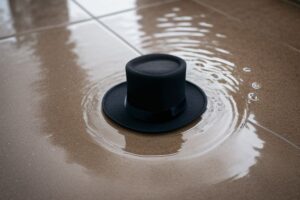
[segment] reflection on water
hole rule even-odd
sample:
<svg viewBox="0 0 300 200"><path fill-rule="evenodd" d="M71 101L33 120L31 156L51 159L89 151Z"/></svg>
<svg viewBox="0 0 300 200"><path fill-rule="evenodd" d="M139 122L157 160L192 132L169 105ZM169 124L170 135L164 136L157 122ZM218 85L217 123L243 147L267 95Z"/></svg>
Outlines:
<svg viewBox="0 0 300 200"><path fill-rule="evenodd" d="M120 33L122 37L146 53L161 52L170 53L184 58L188 63L187 79L200 86L206 93L208 97L208 109L200 121L170 134L154 135L131 133L124 129L105 120L101 112L101 100L105 92L114 85L125 80L123 71L102 79L91 86L82 102L83 110L88 132L97 143L116 153L138 159L162 160L195 158L200 156L204 157L210 155L223 145L224 141L232 142L235 153L230 152L236 159L242 161L233 171L232 176L241 177L247 174L250 166L254 165L259 154L257 150L263 148L263 142L257 137L254 127L246 123L248 116L248 104L252 101L258 101L256 91L244 95L244 90L249 90L243 82L243 77L251 75L251 68L244 66L242 74L238 69L233 58L235 54L221 44L230 36L215 30L214 25L203 12L196 15L191 15L180 8L171 6L162 10L143 9L125 13L117 17L109 17L103 21L109 23L117 30L127 30ZM261 85L255 82L249 87L256 90L260 89ZM222 162L227 163L232 157L225 155L227 160ZM224 154L218 154L214 159L220 159ZM245 155L250 156L244 159Z"/></svg>
<svg viewBox="0 0 300 200"><path fill-rule="evenodd" d="M200 121L193 123L187 127L171 133L155 135L134 133L118 126L105 119L101 111L101 101L103 96L108 89L114 85L125 80L124 72L120 72L99 81L92 86L83 100L82 105L84 113L84 118L87 125L87 130L98 143L117 153L135 156L139 158L165 158L164 156L168 156L168 159L175 158L185 158L197 156L207 152L224 141L228 137L235 132L239 131L243 124L242 122L246 117L246 110L242 115L239 120L238 110L233 98L218 90L210 82L204 81L200 81L194 76L190 75L189 79L201 86L206 85L204 89L209 99L207 111L202 117Z"/></svg>
<svg viewBox="0 0 300 200"><path fill-rule="evenodd" d="M215 31L214 26L204 14L193 16L181 12L181 8L175 7L164 11L152 18L153 13L145 10L139 10L126 14L121 24L128 35L128 40L134 41L148 53L155 51L171 53L184 58L188 61L188 70L187 79L203 88L209 99L207 112L203 115L202 119L184 128L170 134L154 135L134 133L115 125L105 118L101 112L101 100L104 93L111 87L117 83L125 80L123 66L109 69L104 68L110 63L118 63L119 56L94 57L92 58L106 66L94 65L94 61L86 61L81 50L85 49L87 56L99 51L98 46L88 50L89 46L99 40L98 45L111 55L113 50L109 48L111 42L119 41L95 25L87 25L81 28L67 27L45 31L24 38L29 40L19 45L26 45L32 42L30 47L39 61L40 73L40 81L36 81L33 87L38 91L41 99L39 103L40 109L37 118L42 120L43 133L51 144L63 148L66 153L66 162L79 164L94 175L131 183L141 186L163 187L166 182L170 183L169 187L179 179L175 176L166 176L168 170L185 177L185 181L194 181L198 183L213 184L229 179L240 178L249 173L250 167L254 166L263 146L263 141L257 136L255 127L246 122L248 115L247 104L247 97L240 95L240 91L243 86L242 80L238 75L235 63L230 58L234 53L219 45L229 36ZM96 28L100 35L94 35L89 31L91 26ZM88 74L93 69L101 70L102 74ZM160 181L159 172L165 180ZM118 46L129 52L124 46ZM111 180L110 184L118 184ZM119 57L125 52L120 51Z"/></svg>
<svg viewBox="0 0 300 200"><path fill-rule="evenodd" d="M23 33L27 31L32 31L38 29L55 25L60 25L64 23L68 23L89 18L89 16L85 13L74 3L70 0L47 0L43 1L39 0L26 0L22 1L16 0L1 0L0 5L0 22L4 21L5 22L0 24L6 27L0 27L1 32L6 30L10 32L9 34L17 33L18 34ZM6 36L6 34L3 35Z"/></svg>
<svg viewBox="0 0 300 200"><path fill-rule="evenodd" d="M101 100L105 92L114 85L125 80L124 70L111 76L101 79L90 88L82 102L87 129L96 142L114 152L138 158L166 159L190 158L205 154L212 150L234 134L243 131L248 115L248 104L258 99L256 93L252 92L245 96L239 91L244 89L243 81L233 60L233 53L221 44L228 36L215 30L214 25L205 14L191 15L180 8L171 6L161 11L155 11L155 16L152 9L139 10L122 14L120 21L117 16L115 21L110 21L113 27L116 23L120 29L124 30L121 35L127 40L147 53L152 53L153 51L170 53L182 57L188 62L187 79L200 86L206 93L208 97L208 108L200 121L170 134L154 135L131 133L112 123L108 124L101 113ZM259 89L258 82L251 85L255 89ZM245 67L243 72L251 72L250 68Z"/></svg>

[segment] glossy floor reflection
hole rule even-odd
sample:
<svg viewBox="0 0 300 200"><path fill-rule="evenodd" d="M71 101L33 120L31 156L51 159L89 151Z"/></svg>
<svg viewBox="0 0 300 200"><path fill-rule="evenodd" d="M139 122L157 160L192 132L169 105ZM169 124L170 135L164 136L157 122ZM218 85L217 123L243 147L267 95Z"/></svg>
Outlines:
<svg viewBox="0 0 300 200"><path fill-rule="evenodd" d="M182 57L189 61L190 72L197 80L206 79L212 82L212 90L219 90L228 96L233 97L240 110L248 109L247 104L256 115L258 123L282 135L298 145L300 144L300 138L297 134L300 130L298 123L300 115L298 102L300 98L299 86L300 84L298 63L300 62L299 52L292 49L258 33L248 31L248 29L235 21L225 17L220 14L193 1L177 1L177 2L161 5L159 9L145 8L100 19L107 25L129 42L134 47L143 53L158 52L165 52L174 54ZM289 103L285 102L287 97L289 97ZM248 101L246 106L244 101Z"/></svg>
<svg viewBox="0 0 300 200"><path fill-rule="evenodd" d="M9 36L15 34L32 31L49 27L50 26L56 26L84 20L89 19L89 15L84 12L80 7L70 0L63 0L41 1L37 0L29 1L7 0L2 0L0 3L0 38Z"/></svg>
<svg viewBox="0 0 300 200"><path fill-rule="evenodd" d="M137 0L139 1L133 0L120 0L122 1L116 0L105 1L91 0L76 0L81 6L94 16L96 17L113 14L136 8L161 4L165 2L171 1L175 1L173 0Z"/></svg>
<svg viewBox="0 0 300 200"><path fill-rule="evenodd" d="M297 111L299 75L297 65L300 53L263 36L250 33L236 22L221 16L210 8L202 7L193 1L163 3L100 19L118 34L113 33L96 20L67 25L49 28L24 34L21 30L16 36L0 40L0 129L1 133L0 148L0 187L1 199L102 199L106 200L123 199L284 199L299 199L300 171L299 148L295 145L299 140L297 133L299 116ZM101 99L106 90L114 84L125 80L124 66L127 61L139 55L139 51L146 53L157 51L176 54L187 59L189 64L187 78L202 87L209 96L209 108L202 118L189 126L172 133L160 135L153 135L131 132L116 125L104 117L101 111ZM285 95L290 99L289 105L284 104L282 98L272 95L273 93ZM278 115L278 109L283 109L283 104L288 114ZM13 19L6 22L6 27L13 26ZM140 0L133 7L140 7ZM281 85L282 90L277 90L277 85ZM80 12L86 12L79 7Z"/></svg>
<svg viewBox="0 0 300 200"><path fill-rule="evenodd" d="M300 5L298 0L298 5L293 0L254 0L250 1L230 0L219 1L217 0L196 0L208 6L212 6L221 12L226 12L227 14L240 21L247 27L251 30L262 32L268 36L280 42L285 43L299 50L300 48L299 34L300 28L300 13L299 11Z"/></svg>

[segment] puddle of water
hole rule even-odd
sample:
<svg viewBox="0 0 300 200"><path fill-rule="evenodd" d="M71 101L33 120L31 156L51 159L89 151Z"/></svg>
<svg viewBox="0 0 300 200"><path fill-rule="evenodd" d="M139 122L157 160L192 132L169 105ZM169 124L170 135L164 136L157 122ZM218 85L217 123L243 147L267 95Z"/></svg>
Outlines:
<svg viewBox="0 0 300 200"><path fill-rule="evenodd" d="M211 22L205 21L201 16L195 24L195 17L177 14L180 10L173 15L169 15L168 20L173 20L184 28L180 28L180 36L176 35L179 26L169 27L164 27L159 34L150 34L143 30L138 35L142 45L157 49L161 52L168 52L184 58L188 62L187 79L203 88L208 97L208 107L202 118L187 127L168 134L142 134L129 131L116 125L105 118L101 111L101 101L105 92L114 85L125 80L125 70L121 67L119 56L116 62L110 54L115 49L121 50L112 55L124 55L129 49L122 50L119 41L114 41L109 33L96 25L75 25L69 29L62 28L35 34L30 39L38 41L28 47L39 61L38 65L41 69L41 81L35 82L35 87L42 99L40 103L41 109L39 119L42 119L43 133L48 133L45 137L50 144L60 147L66 152L66 161L78 164L86 169L97 177L112 176L114 180L121 180L125 182L139 181L140 185L150 186L141 177L147 177L151 170L151 175L157 177L157 172L162 174L165 170L177 173L184 173L186 181L194 180L206 184L219 182L232 177L239 178L248 174L250 167L254 165L259 154L259 149L263 148L263 141L258 138L255 127L245 122L248 116L248 106L247 97L239 94L242 85L240 78L235 73L237 67L232 59L224 59L222 55L229 56L233 53L218 44L228 37L221 33L222 37L218 37ZM102 54L99 60L98 47L108 48L100 41L95 39L100 35L103 41L111 40L111 48ZM44 47L44 43L56 35L60 35L56 41ZM203 30L200 34L189 34L194 31ZM213 40L208 40L208 34L214 35ZM128 172L134 172L134 177L128 176ZM170 183L174 181L173 177L169 177ZM154 179L155 183L159 184L159 179ZM60 45L59 51L53 51ZM99 42L94 47L95 40ZM58 59L62 54L64 58ZM166 18L163 14L160 18ZM203 22L201 28L199 22ZM143 28L140 23L138 27Z"/></svg>
<svg viewBox="0 0 300 200"><path fill-rule="evenodd" d="M100 26L93 24L74 25L27 35L10 45L13 50L5 55L13 63L4 65L3 71L14 72L9 75L1 74L13 87L8 90L7 104L0 104L6 120L0 124L6 128L4 136L1 141L5 154L3 171L9 179L4 178L1 183L15 185L17 180L29 186L20 185L16 187L22 196L32 196L32 191L39 194L64 199L73 194L79 198L93 199L97 196L105 194L107 199L117 199L124 194L134 198L144 198L149 192L154 199L169 197L181 199L190 194L194 195L212 193L223 190L231 194L237 187L229 187L233 180L248 176L235 184L247 187L258 180L252 176L259 176L271 165L289 162L292 158L285 160L274 160L271 150L264 152L266 157L256 170L250 172L258 161L265 142L256 134L260 129L247 120L255 121L255 114L249 114L248 105L248 93L259 92L251 85L260 81L251 79L251 69L246 66L238 66L232 56L237 53L221 45L231 36L215 30L217 25L206 18L207 14L200 13L196 16L185 13L179 13L183 10L176 6L158 16L154 24L144 22L126 23L132 21L148 18L147 13L129 12L134 14L123 22L135 41L147 52L157 51L175 54L188 60L188 70L187 79L202 87L208 95L208 109L202 118L189 126L172 133L159 135L140 134L121 128L105 118L101 112L101 100L105 92L114 85L125 80L125 76L122 63L134 56L130 49ZM283 172L290 171L290 176L294 171L274 168L272 174L279 174L278 178L287 177ZM26 36L34 36L29 39L36 41L31 45L22 42ZM267 137L269 147L277 144ZM159 29L151 30L151 26L159 27ZM105 50L99 55L99 48ZM18 46L26 46L21 51ZM217 183L223 188L218 190ZM166 18L165 13L171 13ZM266 182L272 179L262 179ZM39 184L39 191L35 190ZM60 195L57 188L61 188Z"/></svg>
<svg viewBox="0 0 300 200"><path fill-rule="evenodd" d="M232 53L227 49L220 45L228 36L213 29L215 25L207 19L205 14L200 14L199 16L187 15L187 13L181 13L181 9L176 7L167 10L151 20L155 23L150 23L146 13L137 11L127 13L121 18L125 18L124 22L120 22L120 27L126 27L126 36L128 40L135 43L145 51L151 53L154 51L170 53L176 55L185 59L188 63L187 74L187 79L201 87L208 96L208 106L207 110L199 121L189 126L169 134L157 135L140 134L131 132L116 125L109 120L104 118L101 112L101 100L105 92L114 85L125 80L125 71L120 71L113 75L105 77L90 87L85 97L82 102L82 108L84 112L84 119L86 123L87 131L98 144L105 147L109 150L119 154L140 159L177 159L188 158L202 155L212 150L223 142L232 135L240 131L247 120L249 100L253 101L257 101L258 99L255 93L249 93L248 97L240 92L243 86L243 82L237 72L237 67L232 59ZM255 82L251 86L256 89L260 88L259 83ZM250 73L252 68L244 67L242 71ZM143 20L147 20L147 27L143 25Z"/></svg>
<svg viewBox="0 0 300 200"><path fill-rule="evenodd" d="M239 114L234 98L227 95L221 88L217 89L211 81L199 79L197 73L189 74L187 78L202 87L205 85L204 89L208 97L208 107L206 112L200 121L194 122L192 125L171 133L155 135L156 134L147 134L135 133L122 128L118 126L106 119L101 111L101 104L102 98L107 90L114 85L125 80L124 72L119 72L100 81L96 84L92 86L83 100L82 105L84 113L84 119L86 123L88 133L101 145L114 152L139 158L163 158L168 157L169 159L176 158L187 158L203 154L209 151L222 142L232 134L241 128L247 115L247 108Z"/></svg>

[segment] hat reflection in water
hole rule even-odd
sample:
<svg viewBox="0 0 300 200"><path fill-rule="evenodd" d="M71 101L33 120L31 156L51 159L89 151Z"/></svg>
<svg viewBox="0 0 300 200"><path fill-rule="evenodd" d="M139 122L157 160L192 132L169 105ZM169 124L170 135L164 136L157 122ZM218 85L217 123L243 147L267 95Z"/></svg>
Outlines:
<svg viewBox="0 0 300 200"><path fill-rule="evenodd" d="M200 52L204 47L198 44L200 39L215 46L214 40L221 44L227 38L209 37L204 33L205 37L190 36L188 32L181 37L168 35L167 28L157 29L156 26L164 25L157 22L158 17L163 17L167 13L171 13L178 17L190 15L183 9L177 7L166 6L163 10L140 9L121 15L122 20L117 17L118 23L115 23L114 18L107 18L106 24L118 24L123 28L131 31L124 31L124 38L141 49L142 53L162 52L182 57L188 61L187 72L187 80L196 84L204 90L208 98L207 111L198 118L188 125L167 134L142 134L119 126L102 112L101 102L106 92L117 84L125 81L125 74L123 70L105 77L93 85L83 101L83 109L88 132L93 140L101 146L121 157L124 157L130 161L135 173L138 177L150 177L147 172L151 171L151 175L155 176L160 175L164 181L159 182L159 177L152 186L166 188L166 183L176 183L176 186L169 184L170 188L184 190L184 186L190 185L190 181L196 180L198 185L221 182L233 178L237 179L249 174L250 168L256 164L264 145L263 139L258 136L256 127L246 121L249 114L243 103L242 96L237 92L225 89L233 84L222 74L226 72L231 73L231 66L224 65L229 62L234 64L234 60L215 58L205 59L209 57ZM170 172L177 173L185 177L179 186L175 176L164 176ZM198 27L198 21L192 18L190 26L193 28ZM213 24L210 20L201 17L196 19ZM217 73L224 83L212 78ZM164 37L156 37L156 33L166 33ZM188 50L194 50L201 53L188 54ZM208 63L201 69L197 63ZM135 184L142 186L147 178ZM233 88L241 89L242 85L238 84ZM137 163L141 163L141 171L137 168ZM150 163L158 167L149 169ZM210 34L215 34L215 30L209 30ZM188 49L181 46L188 47L198 45ZM237 78L234 74L229 78ZM154 18L152 12L157 12ZM189 60L196 60L195 64ZM124 99L122 99L123 107L124 109ZM179 48L173 48L176 44ZM127 174L124 172L124 180ZM194 42L193 45L187 42ZM128 93L124 92L124 97ZM126 168L130 168L127 163Z"/></svg>

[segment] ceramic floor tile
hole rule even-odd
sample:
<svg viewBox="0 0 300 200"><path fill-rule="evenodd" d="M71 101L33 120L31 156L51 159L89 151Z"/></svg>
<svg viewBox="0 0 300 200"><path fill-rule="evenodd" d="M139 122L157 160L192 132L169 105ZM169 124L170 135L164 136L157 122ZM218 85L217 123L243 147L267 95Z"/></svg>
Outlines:
<svg viewBox="0 0 300 200"><path fill-rule="evenodd" d="M0 2L0 37L2 37L26 31L30 31L39 28L72 22L87 19L90 17L76 5L76 4L69 0L56 0L36 1L32 1L4 0Z"/></svg>
<svg viewBox="0 0 300 200"><path fill-rule="evenodd" d="M171 38L168 42L183 48L182 43L175 43L178 39L192 46L204 60L203 66L214 66L215 74L202 66L199 60L189 54L189 69L188 78L197 84L203 86L209 97L208 108L201 120L195 122L189 126L172 133L151 135L132 132L116 126L106 119L101 112L101 99L108 88L125 80L124 67L126 62L138 54L100 25L93 21L21 35L0 41L0 167L0 189L1 199L27 200L54 199L92 199L114 200L121 199L178 199L182 200L195 199L299 199L300 169L299 150L253 123L261 120L262 115L256 110L248 110L247 105L241 104L243 95L250 91L235 84L237 75L241 75L246 83L260 74L253 68L244 68L240 74L233 69L239 68L239 59L235 60L235 50L246 43L256 41L256 36L248 36L234 40L242 31L237 27L226 24L216 16L220 23L215 22L207 10L207 19L200 22L204 32L210 31L212 38L203 37L203 41L206 45L215 40L214 35L233 45L231 50L221 46L205 49L200 47L197 39L200 34L194 34L194 38L186 37ZM180 21L184 31L192 31L189 20L190 16L184 15L177 19L172 12L166 15ZM199 7L193 4L186 3L192 13L197 11L193 18L199 14ZM262 41L260 54L264 55L265 45L273 49L272 43ZM289 62L291 67L294 56L292 50L284 62ZM220 57L228 51L233 51L233 59ZM225 33L211 31L211 25L224 29ZM211 59L204 55L217 51L221 53ZM193 63L202 70L200 75L206 78L201 79L196 68L190 70ZM251 62L252 58L247 47L240 55L248 55ZM177 12L184 8L177 4L172 9ZM219 73L218 67L221 67L226 76ZM151 32L154 21L146 29ZM236 35L229 31L228 28L234 28ZM260 84L253 84L253 88L259 88ZM262 80L261 84L262 90L266 82ZM261 56L262 64L268 64ZM169 44L160 44L169 49ZM224 86L218 76L224 79ZM253 49L257 44L250 43ZM251 74L245 77L241 73ZM256 101L249 105L254 107ZM252 100L256 96L250 95ZM246 96L245 103L249 100ZM177 34L183 34L180 30ZM237 63L235 67L231 63Z"/></svg>
<svg viewBox="0 0 300 200"><path fill-rule="evenodd" d="M251 1L229 0L222 1L214 0L198 0L199 2L203 2L206 4L224 12L240 20L251 29L255 31L261 31L271 37L275 40L284 42L300 50L300 38L299 34L300 30L300 8L290 3L286 3L290 0L255 0Z"/></svg>
<svg viewBox="0 0 300 200"><path fill-rule="evenodd" d="M105 181L110 178L105 176L94 186L90 171L84 167L89 166L110 168L111 163L105 164L101 167L100 160L106 158L101 155L103 151L87 139L81 106L81 102L84 95L84 89L97 80L124 68L126 61L136 56L134 52L104 30L96 23L85 23L30 34L25 34L16 38L5 39L0 42L0 92L0 129L1 135L0 156L1 180L0 187L1 199L86 199L89 195L90 189L97 191L99 186L105 188ZM64 148L79 149L83 154L65 154ZM87 166L83 166L73 161L73 156L83 161L87 161ZM87 160L91 152L95 156L101 156Z"/></svg>
<svg viewBox="0 0 300 200"><path fill-rule="evenodd" d="M197 138L207 141L214 132L201 133L201 121L188 129L162 135L145 135L127 131L106 121L102 118L92 115L101 126L97 132L90 133L91 128L86 120L89 115L84 115L85 111L91 112L85 106L85 102L90 105L97 104L100 99L93 91L102 91L104 83L109 87L119 81L121 72L124 73L124 63L137 55L97 24L91 22L72 26L65 28L58 28L0 41L0 92L0 128L1 132L0 149L0 186L1 198L18 200L53 199L93 199L100 198L105 200L124 199L178 199L182 200L195 199L299 199L299 171L300 163L298 150L262 129L247 121L236 131L224 138L221 143L204 148ZM109 144L107 145L97 141L97 134L102 135ZM256 121L256 116L250 112L251 121ZM204 120L210 116L205 115ZM218 124L212 124L215 128Z"/></svg>
<svg viewBox="0 0 300 200"><path fill-rule="evenodd" d="M100 16L122 11L139 7L147 6L148 5L159 4L164 2L173 1L171 0L120 0L122 1L116 0L105 1L91 0L75 0L79 3L93 15L96 16Z"/></svg>
<svg viewBox="0 0 300 200"><path fill-rule="evenodd" d="M299 52L293 50L259 34L249 33L248 29L236 22L232 21L217 13L192 1L182 1L160 6L156 9L152 8L141 9L103 18L102 21L135 47L144 53L157 52L166 52L180 56L188 60L190 74L187 78L203 82L201 86L207 92L219 92L232 99L232 103L237 105L240 117L251 111L255 114L258 123L278 133L299 145L300 141L299 131L300 107L298 102L300 101L300 87L299 68L300 56Z"/></svg>

